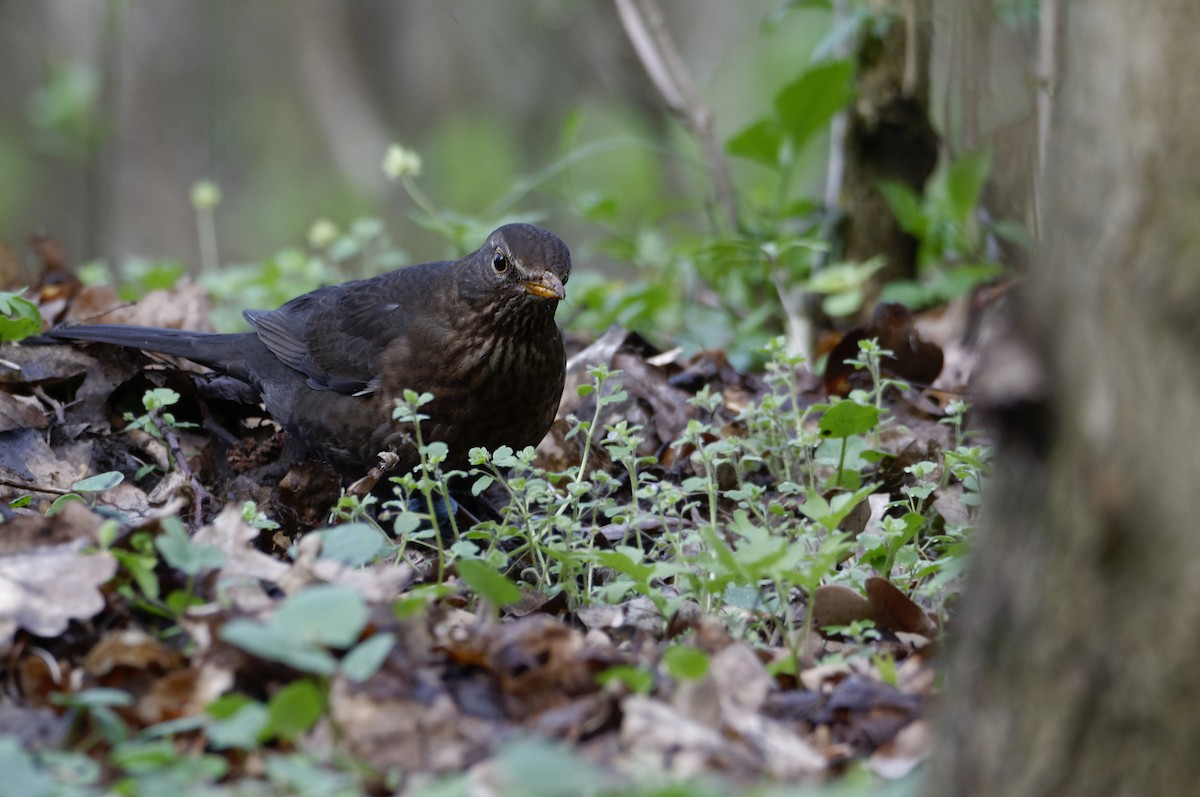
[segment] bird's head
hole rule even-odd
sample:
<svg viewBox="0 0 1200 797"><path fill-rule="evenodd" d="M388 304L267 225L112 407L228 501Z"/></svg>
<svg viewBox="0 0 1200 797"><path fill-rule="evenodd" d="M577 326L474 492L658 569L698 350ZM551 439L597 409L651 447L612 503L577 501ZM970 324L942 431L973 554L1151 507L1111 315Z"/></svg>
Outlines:
<svg viewBox="0 0 1200 797"><path fill-rule="evenodd" d="M551 232L531 224L515 223L502 226L491 233L481 248L464 258L469 267L468 289L472 292L478 291L494 297L502 296L505 305L523 305L529 302L549 304L551 311L558 301L565 298L565 286L572 270L569 251L564 242Z"/></svg>

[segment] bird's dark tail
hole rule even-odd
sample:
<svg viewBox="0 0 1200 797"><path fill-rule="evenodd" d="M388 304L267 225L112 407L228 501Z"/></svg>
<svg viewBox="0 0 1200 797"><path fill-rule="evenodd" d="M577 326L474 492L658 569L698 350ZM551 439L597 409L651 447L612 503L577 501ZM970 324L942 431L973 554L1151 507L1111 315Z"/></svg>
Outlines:
<svg viewBox="0 0 1200 797"><path fill-rule="evenodd" d="M76 325L56 328L22 342L35 345L68 342L97 342L179 357L228 373L238 378L249 381L249 373L247 359L257 341L252 333L222 334L163 328L126 325Z"/></svg>

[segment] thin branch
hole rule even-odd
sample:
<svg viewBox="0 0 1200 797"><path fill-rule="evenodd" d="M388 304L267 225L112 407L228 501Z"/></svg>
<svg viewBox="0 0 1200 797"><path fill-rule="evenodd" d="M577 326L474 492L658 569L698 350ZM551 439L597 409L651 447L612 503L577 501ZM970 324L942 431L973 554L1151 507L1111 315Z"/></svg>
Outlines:
<svg viewBox="0 0 1200 797"><path fill-rule="evenodd" d="M715 134L713 115L699 95L689 72L672 41L655 0L614 0L620 19L628 37L653 84L669 110L682 119L700 144L708 164L718 204L732 229L737 223L736 201L724 154Z"/></svg>
<svg viewBox="0 0 1200 797"><path fill-rule="evenodd" d="M830 123L830 143L826 177L825 200L825 208L832 209L838 207L844 180L846 153L845 149L848 126L848 113L844 108L834 116ZM833 9L835 26L840 26L849 16L849 0L835 0ZM838 43L834 52L834 58L841 59L848 55L848 44L844 41Z"/></svg>
<svg viewBox="0 0 1200 797"><path fill-rule="evenodd" d="M907 97L914 97L918 89L920 44L918 40L917 11L914 0L904 0L901 4L901 12L904 18L905 34L905 47L904 64L901 87L902 94Z"/></svg>
<svg viewBox="0 0 1200 797"><path fill-rule="evenodd" d="M1052 103L1057 77L1057 58L1058 18L1059 10L1057 0L1043 0L1040 7L1038 54L1038 76L1036 94L1037 138L1036 142L1037 152L1036 170L1034 182L1034 208L1033 219L1035 240L1040 233L1045 169L1052 111Z"/></svg>
<svg viewBox="0 0 1200 797"><path fill-rule="evenodd" d="M41 493L61 496L66 495L72 491L58 488L39 486L16 480L0 477L0 486L10 487L20 491Z"/></svg>
<svg viewBox="0 0 1200 797"><path fill-rule="evenodd" d="M179 437L175 429L163 419L162 408L156 408L149 413L152 422L159 432L169 452L170 458L169 463L180 472L189 485L192 491L193 529L197 529L201 526L203 518L203 501L207 494L199 479L192 470L188 462Z"/></svg>
<svg viewBox="0 0 1200 797"><path fill-rule="evenodd" d="M786 350L789 355L800 356L807 360L811 360L813 335L811 317L806 313L788 286L789 279L777 265L776 261L772 260L771 276L786 318Z"/></svg>

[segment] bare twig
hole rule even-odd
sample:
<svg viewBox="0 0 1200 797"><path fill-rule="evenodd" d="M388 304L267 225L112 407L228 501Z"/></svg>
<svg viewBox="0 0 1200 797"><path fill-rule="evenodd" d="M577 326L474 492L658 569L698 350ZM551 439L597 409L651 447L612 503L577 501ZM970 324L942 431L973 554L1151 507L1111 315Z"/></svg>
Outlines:
<svg viewBox="0 0 1200 797"><path fill-rule="evenodd" d="M920 45L918 40L917 13L914 0L903 0L901 7L905 28L905 49L904 66L901 86L903 95L910 97L916 94L918 83L919 55Z"/></svg>
<svg viewBox="0 0 1200 797"><path fill-rule="evenodd" d="M64 405L60 402L47 395L41 385L34 385L33 392L36 397L51 407L59 424L65 426L65 420Z"/></svg>
<svg viewBox="0 0 1200 797"><path fill-rule="evenodd" d="M1043 0L1040 7L1038 51L1038 75L1036 95L1037 132L1036 172L1034 182L1034 239L1040 234L1043 187L1043 181L1049 137L1053 95L1056 81L1056 58L1059 8L1057 0Z"/></svg>
<svg viewBox="0 0 1200 797"><path fill-rule="evenodd" d="M203 501L206 493L202 484L190 467L187 458L176 430L162 418L162 411L160 407L150 412L151 422L157 427L171 455L171 464L178 469L187 481L192 490L193 528L199 528L203 520Z"/></svg>
<svg viewBox="0 0 1200 797"><path fill-rule="evenodd" d="M655 0L614 0L620 19L628 37L653 84L669 110L682 119L700 143L708 164L718 204L732 229L737 223L737 210L735 197L724 154L715 132L712 112L697 93L694 82L671 39Z"/></svg>
<svg viewBox="0 0 1200 797"><path fill-rule="evenodd" d="M799 355L809 360L812 354L812 320L787 286L788 278L772 259L772 278L782 307L786 317L786 351L793 356Z"/></svg>
<svg viewBox="0 0 1200 797"><path fill-rule="evenodd" d="M21 491L42 493L63 496L71 493L71 491L62 489L35 485L11 479L0 477L0 486L10 487Z"/></svg>
<svg viewBox="0 0 1200 797"><path fill-rule="evenodd" d="M848 114L844 108L834 116L830 124L830 143L826 177L825 206L831 209L838 206L844 179L845 165L845 142L848 125ZM833 9L835 25L840 25L849 16L849 0L835 0ZM845 42L840 42L834 53L835 58L843 58L847 55L848 47Z"/></svg>

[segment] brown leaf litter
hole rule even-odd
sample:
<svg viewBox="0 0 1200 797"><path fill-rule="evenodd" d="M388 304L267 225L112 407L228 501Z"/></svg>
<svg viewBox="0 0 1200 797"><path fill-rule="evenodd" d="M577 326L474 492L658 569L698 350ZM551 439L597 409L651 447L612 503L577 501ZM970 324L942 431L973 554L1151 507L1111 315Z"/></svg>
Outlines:
<svg viewBox="0 0 1200 797"><path fill-rule="evenodd" d="M569 742L583 759L624 776L652 770L686 778L719 775L738 782L822 780L858 760L886 779L905 775L925 757L930 743L924 718L933 689L938 622L902 585L874 576L859 588L830 584L815 590L813 610L817 629L870 620L886 637L874 642L814 636L803 650L789 651L779 639L746 631L747 616L706 616L686 600L667 617L645 596L570 610L566 601L533 594L508 613L462 599L462 589L443 602L423 598L420 570L386 561L354 569L324 556L318 536L274 536L244 522L240 508L247 499L297 532L323 523L340 486L317 466L289 462L277 428L245 392L179 363L107 347L5 348L0 367L0 496L6 503L28 495L31 502L0 528L0 646L18 693L0 711L0 723L26 723L29 738L66 746L79 737L55 719L66 711L51 697L100 686L125 690L133 699L120 713L133 730L178 717L200 717L215 698L234 692L264 701L303 674L223 642L220 629L237 619L267 620L287 597L319 584L340 584L358 593L370 613L360 641L391 633L396 641L377 672L358 683L339 672L329 679L327 716L308 734L284 744L319 752L332 745L377 769L405 772L400 793L417 793L430 777L466 771L486 783L492 758L508 742L531 735ZM599 363L621 372L606 387L626 397L603 408L595 431L622 420L643 427L640 456L657 456L656 476L677 481L695 473L679 442L689 421L703 417L688 400L705 386L721 398L714 428L722 435L739 433L738 412L767 392L762 378L736 372L720 352L661 352L640 335L615 327L571 356L559 420L537 451L541 465L565 471L580 462L582 436L568 437L568 415L591 419L597 396L580 397L574 387L591 382L586 367ZM889 405L904 427L882 442L889 457L876 468L882 491L893 494L911 481L904 467L950 444L940 412L946 398L964 390L972 350L954 343L962 327L884 310L875 320L913 356L889 365L891 375L948 391L910 391ZM137 555L139 533L152 540L163 534L162 519L197 501L203 511L191 539L220 551L223 562L189 581L160 563L154 573L167 590L193 588L195 600L174 624L139 607L136 583L116 560ZM200 328L208 314L204 297L190 284L119 309L114 294L77 285L63 267L34 292L48 320L87 319ZM203 492L171 468L161 440L124 433L124 413L142 414L142 393L166 385L181 394L175 415L198 426L179 430L180 447ZM123 485L47 517L40 513L81 478L109 469L127 474ZM797 374L800 403L815 404L857 378L835 365L823 383L806 371ZM707 657L707 671L698 677L677 679L663 660L669 644L695 648ZM628 543L631 525L615 522L591 530L598 549ZM596 445L588 467L622 478L621 469ZM177 737L181 751L205 748L205 724ZM646 674L645 686L597 677L616 668ZM852 531L880 523L866 502ZM636 529L651 538L663 529L656 519ZM424 608L397 612L414 601Z"/></svg>

